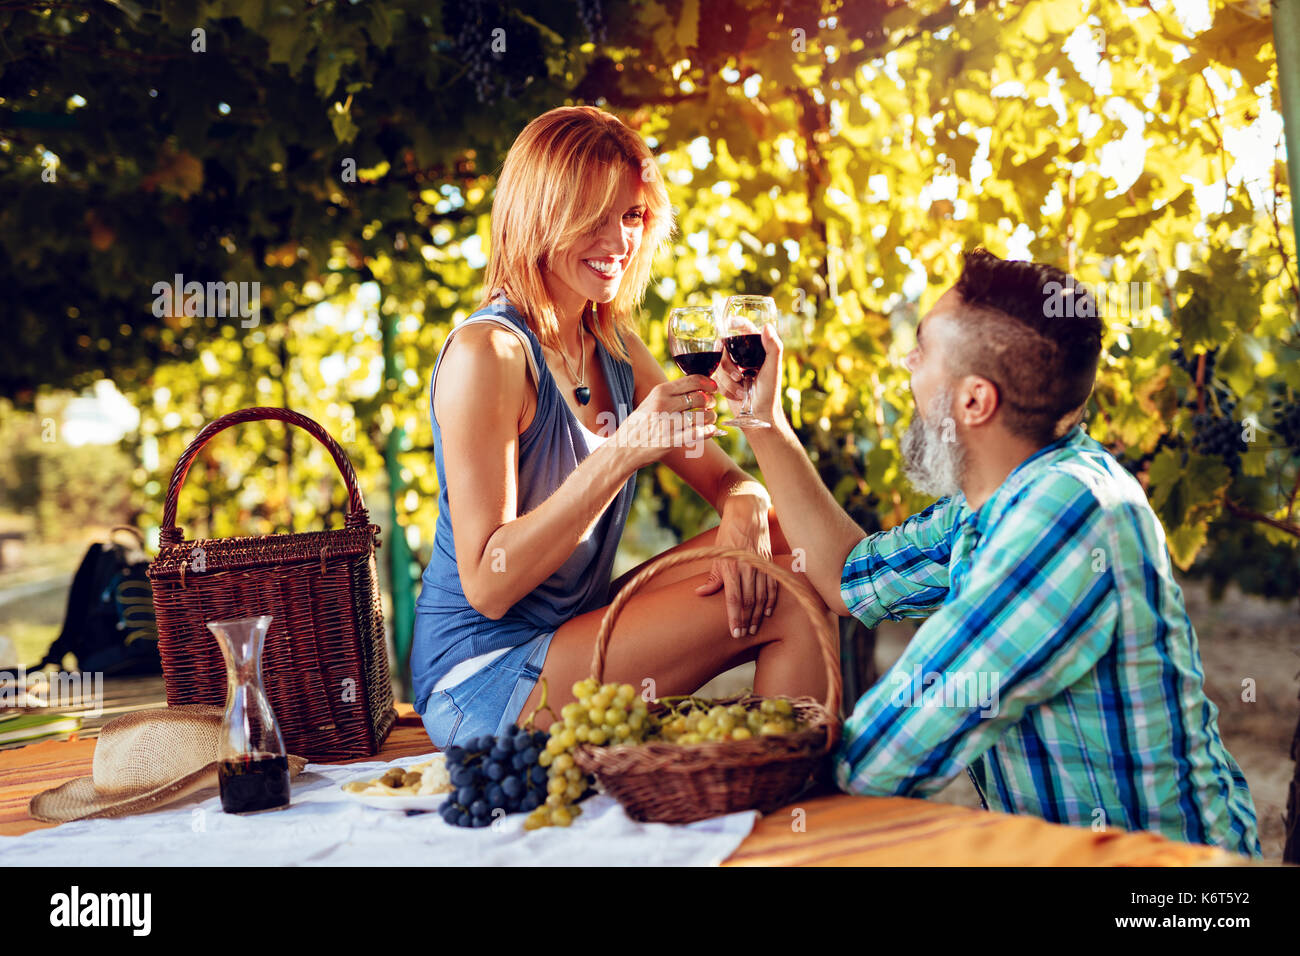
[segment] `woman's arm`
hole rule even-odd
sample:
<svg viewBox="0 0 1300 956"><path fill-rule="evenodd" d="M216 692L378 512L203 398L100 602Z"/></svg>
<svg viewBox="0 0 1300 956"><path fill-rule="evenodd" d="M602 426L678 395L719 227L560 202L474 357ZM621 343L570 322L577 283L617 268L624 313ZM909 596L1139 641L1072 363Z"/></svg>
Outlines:
<svg viewBox="0 0 1300 956"><path fill-rule="evenodd" d="M656 415L656 411L684 407L679 395L708 382L699 377L675 389L662 389L648 396L612 437L594 450L539 507L518 517L518 438L527 396L527 364L523 344L510 332L485 326L457 332L458 343L443 356L434 391L434 411L441 430L445 473L460 580L468 602L487 617L497 619L554 573L568 559L633 472L664 455L671 442L712 432L713 413L703 413L700 427L683 436L680 417Z"/></svg>
<svg viewBox="0 0 1300 956"><path fill-rule="evenodd" d="M710 503L721 516L732 499L752 498L754 504L763 503L764 512L771 503L764 486L747 474L712 440L704 440L696 444L672 449L661 460ZM634 402L638 405L653 388L669 380L640 337L633 335L626 342L634 373L635 389Z"/></svg>
<svg viewBox="0 0 1300 956"><path fill-rule="evenodd" d="M716 509L720 517L717 543L721 546L750 550L770 559L772 554L768 517L771 500L764 486L745 472L711 439L690 446L673 449L661 459ZM775 581L748 567L739 569L734 561L715 562L711 582L700 589L701 594L714 593L720 586L724 589L729 611L729 625L734 637L746 632L754 633L774 608L779 587ZM630 336L627 345L634 372L638 402L643 393L669 380L639 336Z"/></svg>

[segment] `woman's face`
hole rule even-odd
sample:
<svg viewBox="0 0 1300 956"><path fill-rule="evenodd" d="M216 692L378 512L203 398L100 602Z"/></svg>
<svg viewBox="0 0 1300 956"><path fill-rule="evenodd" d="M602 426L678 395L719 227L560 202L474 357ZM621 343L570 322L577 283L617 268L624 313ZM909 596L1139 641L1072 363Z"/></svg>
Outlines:
<svg viewBox="0 0 1300 956"><path fill-rule="evenodd" d="M588 300L602 303L612 301L617 293L626 270L639 247L642 238L646 208L639 177L629 170L612 208L607 211L604 221L589 235L579 239L573 247L554 256L544 272L548 287L563 315L579 312Z"/></svg>

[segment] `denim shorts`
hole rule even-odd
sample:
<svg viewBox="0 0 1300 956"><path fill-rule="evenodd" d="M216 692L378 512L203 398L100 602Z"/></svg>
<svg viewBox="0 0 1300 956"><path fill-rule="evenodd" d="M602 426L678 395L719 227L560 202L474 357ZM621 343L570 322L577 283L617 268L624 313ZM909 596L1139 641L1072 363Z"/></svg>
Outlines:
<svg viewBox="0 0 1300 956"><path fill-rule="evenodd" d="M441 750L482 734L498 735L523 716L520 712L540 676L554 631L548 631L511 649L459 683L431 694L421 716L428 735L435 746Z"/></svg>

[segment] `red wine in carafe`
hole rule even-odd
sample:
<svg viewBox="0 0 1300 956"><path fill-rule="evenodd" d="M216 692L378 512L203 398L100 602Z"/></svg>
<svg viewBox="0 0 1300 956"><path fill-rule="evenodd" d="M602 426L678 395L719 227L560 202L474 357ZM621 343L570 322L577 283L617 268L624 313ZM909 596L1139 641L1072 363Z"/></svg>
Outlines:
<svg viewBox="0 0 1300 956"><path fill-rule="evenodd" d="M724 340L730 358L742 371L748 374L756 374L764 363L765 355L761 334L752 333L728 336Z"/></svg>
<svg viewBox="0 0 1300 956"><path fill-rule="evenodd" d="M721 362L721 351L703 351L677 354L673 356L674 360L683 373L687 375L699 374L700 375L711 376Z"/></svg>
<svg viewBox="0 0 1300 956"><path fill-rule="evenodd" d="M288 806L290 802L290 778L287 757L281 755L258 754L242 756L236 759L219 761L218 769L222 809L229 813L248 813Z"/></svg>

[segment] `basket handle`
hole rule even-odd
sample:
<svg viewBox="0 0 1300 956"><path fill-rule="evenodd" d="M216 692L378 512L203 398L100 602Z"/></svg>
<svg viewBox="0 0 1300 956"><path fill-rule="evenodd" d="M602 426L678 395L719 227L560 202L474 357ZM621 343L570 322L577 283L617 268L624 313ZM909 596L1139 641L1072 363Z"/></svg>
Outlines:
<svg viewBox="0 0 1300 956"><path fill-rule="evenodd" d="M720 558L735 559L773 577L794 595L811 620L821 648L827 676L826 709L838 720L842 689L837 636L826 621L818 604L803 588L795 574L752 552L711 546L667 554L646 566L623 586L603 617L596 639L591 671L597 682L602 682L606 655L615 620L638 589L656 575L671 568L704 558Z"/></svg>
<svg viewBox="0 0 1300 956"><path fill-rule="evenodd" d="M167 492L160 536L160 545L179 544L183 539L182 533L176 524L176 513L179 494L189 469L198 453L216 434L231 426L257 420L278 420L305 430L328 450L344 480L349 498L345 528L363 528L369 526L370 521L352 464L344 451L322 426L312 419L292 410L274 407L250 407L233 412L208 423L183 452L173 471Z"/></svg>

